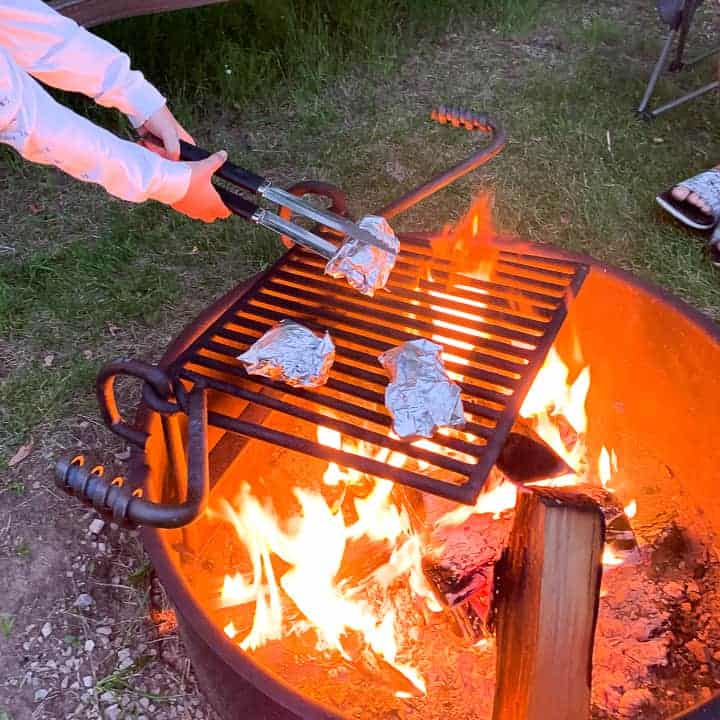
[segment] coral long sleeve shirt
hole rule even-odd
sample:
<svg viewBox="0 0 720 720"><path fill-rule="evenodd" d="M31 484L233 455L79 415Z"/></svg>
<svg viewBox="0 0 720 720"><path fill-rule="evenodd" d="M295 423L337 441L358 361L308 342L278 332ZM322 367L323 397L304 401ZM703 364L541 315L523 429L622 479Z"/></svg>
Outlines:
<svg viewBox="0 0 720 720"><path fill-rule="evenodd" d="M165 103L164 97L137 71L131 70L129 58L107 42L87 31L38 0L0 0L0 141L13 147L27 160L57 167L79 180L101 184L111 195L134 202L152 199L168 204L174 204L186 194L190 179L190 168L184 163L166 160L131 142L123 140L78 115L54 100L35 79L56 88L83 93L102 106L116 108L128 116L133 126L138 127Z"/></svg>

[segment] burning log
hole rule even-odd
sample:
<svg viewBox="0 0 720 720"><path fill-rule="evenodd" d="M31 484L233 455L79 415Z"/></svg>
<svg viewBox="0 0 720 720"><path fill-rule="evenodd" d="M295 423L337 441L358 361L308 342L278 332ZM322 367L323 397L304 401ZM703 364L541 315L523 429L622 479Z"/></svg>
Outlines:
<svg viewBox="0 0 720 720"><path fill-rule="evenodd" d="M494 566L506 544L511 524L511 516L500 507L486 510L478 506L463 506L433 495L405 489L396 491L396 498L407 512L414 528L424 539L425 554L422 563L423 572L437 599L447 613L457 633L472 645L489 634L488 623L494 580ZM505 510L511 510L515 502L515 488L496 468L492 473L490 484L494 487L502 486L508 490L505 505Z"/></svg>
<svg viewBox="0 0 720 720"><path fill-rule="evenodd" d="M423 571L439 600L450 616L458 634L471 644L488 635L495 574L495 564L506 544L512 520L506 515L496 518L491 513L473 515L462 525L439 528L433 535L433 541L440 543L436 552L423 559Z"/></svg>
<svg viewBox="0 0 720 720"><path fill-rule="evenodd" d="M442 605L446 608L458 633L472 644L492 633L493 602L495 579L495 564L500 558L507 543L512 523L512 508L499 512L476 512L461 522L437 525L432 532L430 543L432 550L423 560L424 573ZM618 563L628 561L637 554L637 545L634 533L622 504L616 495L602 487L588 484L579 484L565 490L593 501L604 515L606 529L605 540L612 559ZM427 516L439 517L437 506L448 509L444 501L424 499ZM506 483L509 497L513 489Z"/></svg>
<svg viewBox="0 0 720 720"><path fill-rule="evenodd" d="M496 615L497 639L497 680L494 702L493 720L545 720L549 714L556 720L582 720L590 717L590 694L593 644L598 610L605 526L603 514L595 503L586 496L570 490L538 488L520 494L508 545L498 565Z"/></svg>
<svg viewBox="0 0 720 720"><path fill-rule="evenodd" d="M512 481L519 484L523 484L560 476L572 473L572 469L528 424L517 421L512 428L496 462L497 468Z"/></svg>
<svg viewBox="0 0 720 720"><path fill-rule="evenodd" d="M462 522L434 525L442 515L452 511L453 505L433 497L420 495L409 509L407 492L404 503L409 510L417 527L433 527L430 544L434 549L423 561L424 574L451 618L459 635L472 644L489 634L489 624L494 582L494 566L506 544L511 524L511 517L477 509ZM507 509L514 505L514 490L507 484L508 479L520 484L571 473L571 467L526 424L517 421L505 444L490 483L496 487L503 483L511 490L513 497Z"/></svg>

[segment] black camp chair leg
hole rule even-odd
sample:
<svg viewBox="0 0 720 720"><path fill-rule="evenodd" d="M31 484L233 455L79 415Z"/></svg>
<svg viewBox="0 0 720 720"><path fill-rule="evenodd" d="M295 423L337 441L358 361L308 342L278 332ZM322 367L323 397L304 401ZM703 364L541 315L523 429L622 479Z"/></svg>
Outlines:
<svg viewBox="0 0 720 720"><path fill-rule="evenodd" d="M696 11L702 0L688 0L687 4L682 14L680 25L678 43L675 59L671 64L669 68L670 72L677 72L683 69L684 65L683 59L690 27Z"/></svg>
<svg viewBox="0 0 720 720"><path fill-rule="evenodd" d="M645 110L642 115L644 119L653 119L665 112L697 98L709 92L720 89L720 81L715 81L677 98L669 102L650 111Z"/></svg>
<svg viewBox="0 0 720 720"><path fill-rule="evenodd" d="M679 36L675 57L668 69L675 72L690 68L707 58L720 52L720 46L709 50L685 63L684 58L689 30L697 8L702 4L703 0L688 0L680 16L662 18L672 25L663 47L660 56L653 69L641 102L637 110L637 114L645 119L650 120L667 111L697 98L709 92L720 89L720 81L712 82L684 95L674 99L652 110L647 109L659 78L666 66L675 37Z"/></svg>
<svg viewBox="0 0 720 720"><path fill-rule="evenodd" d="M637 110L638 114L644 117L648 114L647 108L658 80L664 69L676 34L676 30L671 29L664 44L660 55L654 67L644 94L640 104Z"/></svg>

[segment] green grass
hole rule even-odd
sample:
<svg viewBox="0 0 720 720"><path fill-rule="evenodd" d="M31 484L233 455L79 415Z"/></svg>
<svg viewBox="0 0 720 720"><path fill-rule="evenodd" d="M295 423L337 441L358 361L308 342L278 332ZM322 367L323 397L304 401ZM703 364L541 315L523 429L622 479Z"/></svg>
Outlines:
<svg viewBox="0 0 720 720"><path fill-rule="evenodd" d="M90 406L85 391L93 386L97 367L95 363L80 357L70 359L61 366L49 370L37 363L33 363L14 374L0 384L0 446L5 442L8 446L19 438L24 437L29 430L41 422L53 423L67 417L68 411L75 411Z"/></svg>
<svg viewBox="0 0 720 720"><path fill-rule="evenodd" d="M624 40L626 29L622 22L603 17L594 17L588 22L577 29L569 32L568 36L574 41L585 44L589 48L595 49L604 44L610 44L617 43Z"/></svg>
<svg viewBox="0 0 720 720"><path fill-rule="evenodd" d="M39 314L49 323L60 321L75 324L79 321L102 324L120 316L137 318L176 296L179 290L176 278L159 264L158 235L143 227L143 216L147 216L156 209L148 206L134 215L130 225L120 217L111 221L108 233L93 243L78 241L60 248L48 248L18 262L8 261L0 271L0 331L8 332L20 330L37 321Z"/></svg>
<svg viewBox="0 0 720 720"><path fill-rule="evenodd" d="M95 686L95 691L98 696L107 691L122 691L131 693L139 697L144 697L156 703L160 703L167 702L183 695L165 695L148 692L137 688L130 682L135 674L147 666L155 662L156 658L149 655L145 655L137 658L129 667L121 669L117 669L98 680Z"/></svg>
<svg viewBox="0 0 720 720"><path fill-rule="evenodd" d="M481 11L487 17L501 30L505 32L520 32L530 29L550 3L545 0L488 0L484 5Z"/></svg>
<svg viewBox="0 0 720 720"><path fill-rule="evenodd" d="M159 206L151 204L118 210L116 206L105 212L105 232L94 240L79 238L68 243L41 249L0 265L0 336L27 340L43 351L39 358L21 363L21 370L0 381L0 447L11 447L39 423L54 423L75 413L92 410L94 400L86 391L91 388L100 363L111 358L98 354L97 347L115 326L136 322L149 334L162 330L166 316L179 299L202 283L207 299L213 298L212 278L233 279L227 272L228 265L236 267L238 279L266 265L273 256L271 240L251 232L249 242L243 246L234 237L234 224L218 225L198 235L196 225ZM48 368L41 358L50 352L55 358Z"/></svg>
<svg viewBox="0 0 720 720"><path fill-rule="evenodd" d="M108 690L123 690L128 689L128 680L134 673L156 660L151 656L147 655L140 657L127 667L122 669L117 669L97 681L95 688L96 692L99 694Z"/></svg>
<svg viewBox="0 0 720 720"><path fill-rule="evenodd" d="M238 2L164 16L141 18L103 28L103 34L130 52L136 64L169 93L171 106L193 122L188 127L211 146L225 146L234 157L282 182L307 178L325 179L346 189L353 213L365 214L470 153L479 143L476 135L427 122L428 109L440 102L489 111L507 123L511 142L500 158L397 220L397 229L434 229L459 216L480 187L496 189L496 217L503 231L589 253L660 283L715 317L720 314L720 283L704 257L703 239L668 222L653 206L654 193L716 161L717 99L707 97L648 124L633 117L662 34L653 35L653 7L639 2L622 15L610 0L586 5L534 0L490 0L474 5L426 0L389 3L274 0L270 3ZM9 371L0 376L0 466L42 421L46 428L82 411L94 414L93 378L101 363L123 353L156 359L171 337L208 302L279 255L280 247L273 235L233 220L205 226L154 204L134 206L106 200L101 192L73 182L63 183L58 173L19 162L10 152L0 154L0 189L9 207L0 245L19 237L14 254L0 255L0 374L6 354ZM713 74L709 63L692 77L664 77L656 94L665 99ZM114 113L91 113L120 132L125 124ZM43 359L50 352L55 359L48 368ZM400 166L401 180L387 168Z"/></svg>
<svg viewBox="0 0 720 720"><path fill-rule="evenodd" d="M18 545L15 546L15 553L18 558L25 560L29 559L32 555L32 549L30 544L25 541L21 541Z"/></svg>
<svg viewBox="0 0 720 720"><path fill-rule="evenodd" d="M78 636L68 634L64 636L63 640L65 644L77 649L83 645L82 639Z"/></svg>
<svg viewBox="0 0 720 720"><path fill-rule="evenodd" d="M237 2L177 13L170 19L166 16L143 17L115 23L99 31L109 40L127 51L153 81L170 92L175 99L198 108L194 101L202 99L200 107L207 108L209 98L240 107L247 102L260 100L265 107L269 95L282 86L315 93L355 63L366 63L381 71L388 71L404 53L409 41L421 37L425 42L442 32L455 14L469 12L468 4L455 0L317 0L305 2L290 0L242 0ZM506 28L528 25L542 4L542 0L485 0L476 4L473 11Z"/></svg>
<svg viewBox="0 0 720 720"><path fill-rule="evenodd" d="M720 308L720 285L717 274L704 259L703 241L667 221L654 205L654 193L708 166L707 151L713 144L715 104L710 99L677 113L672 120L650 124L635 119L630 111L637 98L637 83L630 74L618 77L616 60L610 56L583 57L574 68L554 78L535 68L526 78L527 84L522 96L506 93L505 115L512 119L512 135L517 139L491 171L498 191L500 220L510 231L536 241L550 242L590 254L659 282L705 309Z"/></svg>
<svg viewBox="0 0 720 720"><path fill-rule="evenodd" d="M127 581L130 586L136 588L143 588L148 584L152 569L151 565L148 560L144 561L127 576Z"/></svg>
<svg viewBox="0 0 720 720"><path fill-rule="evenodd" d="M26 490L26 485L22 480L18 479L12 479L5 482L0 485L1 488L10 492L16 496L23 496ZM0 470L3 470L2 466L0 466Z"/></svg>
<svg viewBox="0 0 720 720"><path fill-rule="evenodd" d="M6 613L0 613L0 632L6 640L10 638L14 626L15 620L14 616L10 614Z"/></svg>
<svg viewBox="0 0 720 720"><path fill-rule="evenodd" d="M235 248L232 225L219 225L210 231L197 233L197 225L156 204L114 207L104 217L104 233L96 239L78 238L69 244L41 249L17 260L6 261L0 269L0 333L25 332L31 327L53 337L56 324L62 324L64 333L70 328L99 327L119 319L150 320L157 311L177 299L183 289L179 277L185 271L207 263L205 255L212 253L217 263ZM243 258L247 264L258 265L267 260L266 244L260 242Z"/></svg>

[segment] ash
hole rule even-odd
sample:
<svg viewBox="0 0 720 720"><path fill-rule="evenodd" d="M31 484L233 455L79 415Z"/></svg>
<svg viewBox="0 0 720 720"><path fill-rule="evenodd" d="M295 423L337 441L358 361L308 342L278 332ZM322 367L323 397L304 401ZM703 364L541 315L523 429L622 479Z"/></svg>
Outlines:
<svg viewBox="0 0 720 720"><path fill-rule="evenodd" d="M709 699L720 687L720 594L717 590L720 574L717 558L711 557L693 529L689 532L672 523L661 531L655 541L641 549L638 563L605 569L594 651L593 684L593 717L599 720L634 718L646 720L661 720L687 710L695 704Z"/></svg>

